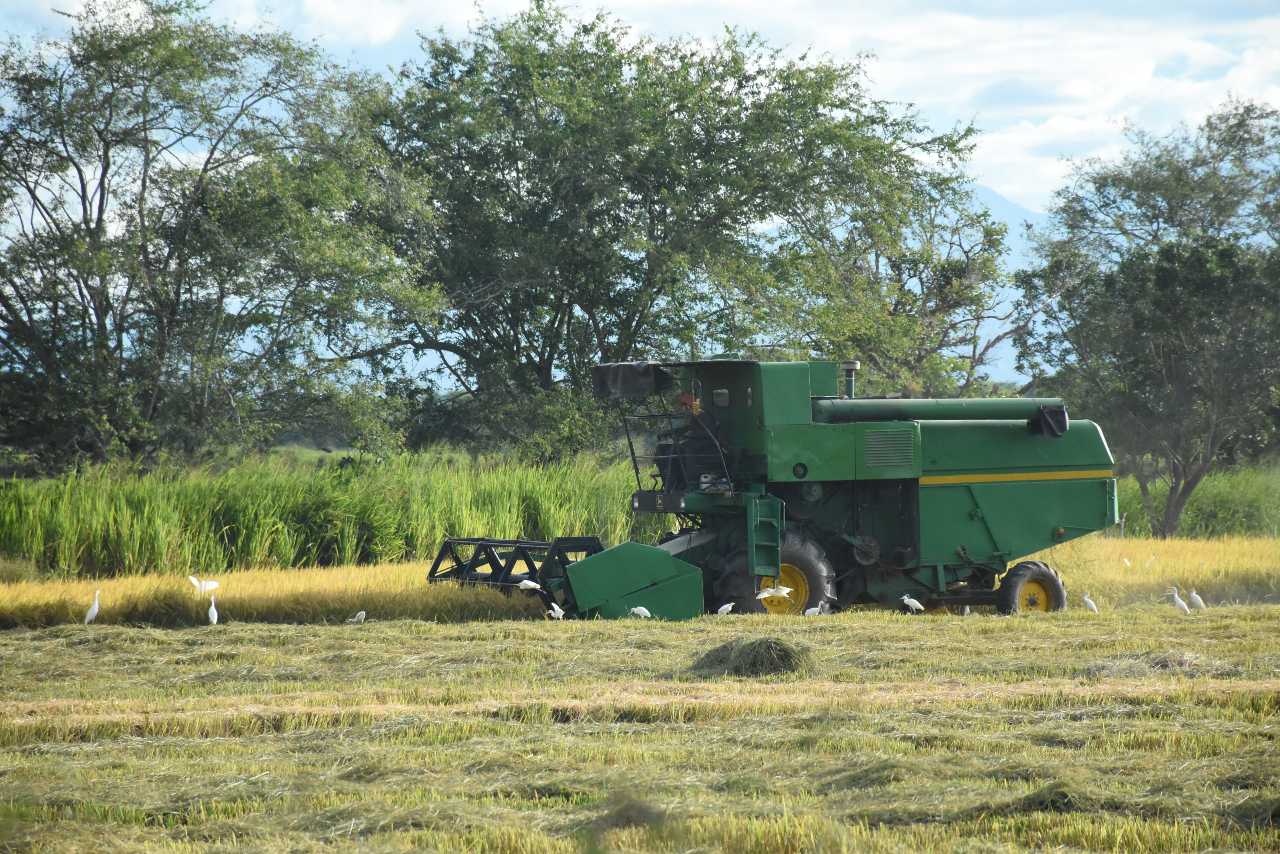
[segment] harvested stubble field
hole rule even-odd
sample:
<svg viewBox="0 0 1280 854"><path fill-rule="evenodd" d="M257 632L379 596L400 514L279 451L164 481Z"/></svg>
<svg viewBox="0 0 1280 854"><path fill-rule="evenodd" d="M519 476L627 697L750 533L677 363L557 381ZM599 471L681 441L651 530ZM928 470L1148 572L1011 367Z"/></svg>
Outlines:
<svg viewBox="0 0 1280 854"><path fill-rule="evenodd" d="M1098 539L1058 552L1075 601L1088 588L1104 613L960 617L856 611L825 618L706 617L691 623L484 621L453 623L371 617L365 625L342 625L328 611L303 609L293 588L296 617L332 621L296 625L244 622L250 573L225 575L227 624L183 629L112 625L62 625L0 632L0 847L15 850L159 850L730 851L997 850L1030 847L1140 851L1280 849L1280 608L1275 608L1275 541L1220 543L1228 571L1200 565L1200 551L1175 566L1170 544ZM766 636L807 652L800 672L739 678L716 671L702 655L718 645ZM1240 601L1185 618L1157 599L1166 581L1199 585L1211 602Z"/></svg>

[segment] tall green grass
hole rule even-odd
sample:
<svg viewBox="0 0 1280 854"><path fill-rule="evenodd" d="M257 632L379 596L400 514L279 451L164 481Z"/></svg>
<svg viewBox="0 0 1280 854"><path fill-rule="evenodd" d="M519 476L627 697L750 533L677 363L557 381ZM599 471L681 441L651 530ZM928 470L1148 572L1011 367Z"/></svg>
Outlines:
<svg viewBox="0 0 1280 854"><path fill-rule="evenodd" d="M1193 493L1183 513L1177 536L1187 538L1208 538L1230 536L1280 536L1280 466L1256 468L1240 468L1216 472L1208 476ZM1119 508L1125 519L1125 534L1138 537L1152 536L1152 525L1143 508L1137 483L1130 477L1119 481ZM1151 488L1156 513L1162 513L1168 489L1165 483L1157 483Z"/></svg>
<svg viewBox="0 0 1280 854"><path fill-rule="evenodd" d="M635 483L630 467L584 457L560 464L541 466L444 453L427 453L345 465L306 465L284 458L255 459L227 469L167 469L141 474L119 467L95 468L53 480L0 482L0 554L31 560L40 576L93 577L147 573L180 574L263 567L288 567L379 563L432 557L443 539L450 536L545 537L593 534L610 543L657 532L634 529L628 500Z"/></svg>
<svg viewBox="0 0 1280 854"><path fill-rule="evenodd" d="M634 481L630 465L584 456L572 461L543 466L449 452L403 454L387 460L324 464L290 455L253 459L225 468L165 468L143 474L118 465L94 468L55 479L0 481L0 578L21 578L24 566L33 566L35 575L67 578L162 573L218 572L232 569L367 564L431 558L445 536L547 537L594 534L609 543L655 537L668 519L650 516L633 519L628 508ZM1280 531L1280 468L1234 470L1211 475L1195 492L1185 512L1181 537L1276 536ZM1132 479L1120 484L1120 511L1126 514L1128 535L1148 536L1151 530Z"/></svg>

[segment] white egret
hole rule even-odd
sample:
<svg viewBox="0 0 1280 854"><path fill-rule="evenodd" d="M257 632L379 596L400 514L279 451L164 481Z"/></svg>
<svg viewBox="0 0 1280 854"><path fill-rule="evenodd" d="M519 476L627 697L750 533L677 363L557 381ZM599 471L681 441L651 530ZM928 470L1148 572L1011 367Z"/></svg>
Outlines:
<svg viewBox="0 0 1280 854"><path fill-rule="evenodd" d="M831 614L831 607L829 602L824 599L816 606L809 608L804 611L804 616L823 616Z"/></svg>
<svg viewBox="0 0 1280 854"><path fill-rule="evenodd" d="M202 580L192 574L188 579L192 584L198 595L202 595L206 593L210 593L219 587L219 582L211 579Z"/></svg>
<svg viewBox="0 0 1280 854"><path fill-rule="evenodd" d="M733 602L729 602L720 606L715 612L719 615L727 615L733 610L735 603Z"/></svg>
<svg viewBox="0 0 1280 854"><path fill-rule="evenodd" d="M781 585L771 587L764 587L758 592L756 598L759 600L776 597L787 598L792 589Z"/></svg>
<svg viewBox="0 0 1280 854"><path fill-rule="evenodd" d="M1099 613L1098 608L1087 592L1081 598L1086 609L1095 614Z"/></svg>
<svg viewBox="0 0 1280 854"><path fill-rule="evenodd" d="M1176 586L1170 588L1166 595L1171 595L1174 607L1184 614L1190 614L1190 609L1186 602L1179 596Z"/></svg>
<svg viewBox="0 0 1280 854"><path fill-rule="evenodd" d="M565 614L563 610L556 601L552 601L551 604L550 609L546 612L549 617L556 620L562 620Z"/></svg>
<svg viewBox="0 0 1280 854"><path fill-rule="evenodd" d="M211 595L211 603L208 612L208 616L210 625L216 625L218 622L218 612L216 608L215 596Z"/></svg>
<svg viewBox="0 0 1280 854"><path fill-rule="evenodd" d="M918 612L922 612L926 609L920 602L913 598L908 594L903 594L901 600L910 611L914 613Z"/></svg>
<svg viewBox="0 0 1280 854"><path fill-rule="evenodd" d="M87 611L84 618L84 624L87 625L93 622L96 618L100 609L100 590L96 590L93 602Z"/></svg>
<svg viewBox="0 0 1280 854"><path fill-rule="evenodd" d="M647 619L652 617L651 613L645 606L635 606L630 609L629 613L637 617Z"/></svg>
<svg viewBox="0 0 1280 854"><path fill-rule="evenodd" d="M518 588L522 590L541 590L542 588L540 584L534 581L527 579L522 579L517 585Z"/></svg>
<svg viewBox="0 0 1280 854"><path fill-rule="evenodd" d="M972 611L970 605L964 605L962 608L961 615L966 617L971 615Z"/></svg>
<svg viewBox="0 0 1280 854"><path fill-rule="evenodd" d="M821 610L818 606L814 606L804 610L803 615L807 617L812 617L820 615Z"/></svg>
<svg viewBox="0 0 1280 854"><path fill-rule="evenodd" d="M1194 587L1190 592L1188 599L1190 605L1197 610L1203 610L1207 608L1206 604L1196 591Z"/></svg>
<svg viewBox="0 0 1280 854"><path fill-rule="evenodd" d="M354 624L362 624L366 618L366 611L361 610L344 622Z"/></svg>

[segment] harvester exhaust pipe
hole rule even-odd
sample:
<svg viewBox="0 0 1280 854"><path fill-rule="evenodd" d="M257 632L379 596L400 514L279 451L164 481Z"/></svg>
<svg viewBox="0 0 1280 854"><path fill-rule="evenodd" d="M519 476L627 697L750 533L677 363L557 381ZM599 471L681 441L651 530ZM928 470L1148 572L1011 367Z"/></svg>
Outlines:
<svg viewBox="0 0 1280 854"><path fill-rule="evenodd" d="M844 362L842 366L844 372L845 388L845 397L852 400L855 396L855 375L856 371L860 370L860 361L855 360Z"/></svg>

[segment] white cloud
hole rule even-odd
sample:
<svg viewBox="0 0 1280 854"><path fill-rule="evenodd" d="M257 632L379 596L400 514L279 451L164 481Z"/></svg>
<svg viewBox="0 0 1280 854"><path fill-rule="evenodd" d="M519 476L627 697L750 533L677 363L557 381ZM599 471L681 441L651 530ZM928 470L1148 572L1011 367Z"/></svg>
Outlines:
<svg viewBox="0 0 1280 854"><path fill-rule="evenodd" d="M1095 2L1087 12L1012 15L940 10L927 0L872 6L827 0L801 0L791 4L765 0L614 0L608 10L641 31L659 37L681 35L713 39L728 25L757 31L792 54L809 49L848 61L870 49L877 57L868 64L873 95L916 104L931 123L940 126L973 120L983 132L973 163L975 178L1029 208L1042 209L1067 172L1062 156L1113 156L1122 149L1124 121L1161 133L1181 121L1195 123L1229 95L1280 103L1280 13L1249 18L1214 12L1169 14L1156 4L1144 14ZM410 57L412 32L442 29L461 34L483 14L501 18L528 6L523 0L484 0L480 10L472 0L214 0L210 13L244 27L266 22L318 40L340 56L357 50L364 59L381 48L376 67L395 65ZM570 13L584 17L593 15L599 4L570 2Z"/></svg>

